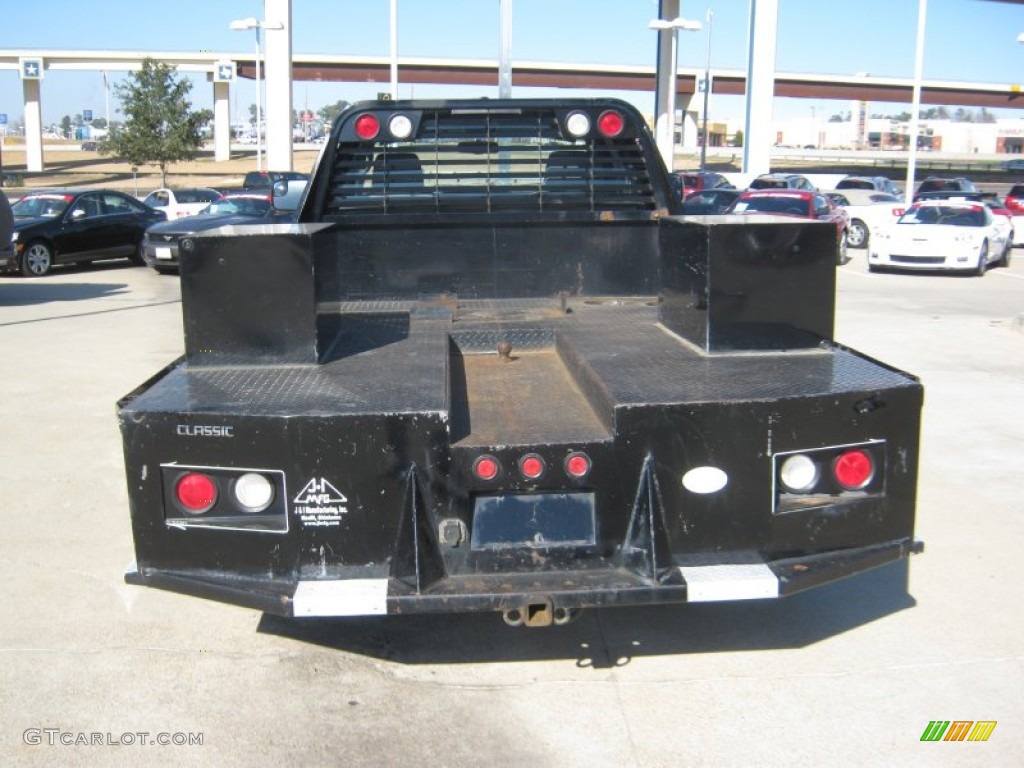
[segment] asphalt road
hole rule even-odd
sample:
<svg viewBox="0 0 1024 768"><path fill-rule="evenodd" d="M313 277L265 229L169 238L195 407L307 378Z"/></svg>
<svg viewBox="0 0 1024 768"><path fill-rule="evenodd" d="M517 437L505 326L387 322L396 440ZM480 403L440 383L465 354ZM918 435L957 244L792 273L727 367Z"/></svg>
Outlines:
<svg viewBox="0 0 1024 768"><path fill-rule="evenodd" d="M1024 582L1024 510L1019 485L1024 429L1024 251L1011 266L981 278L867 273L863 251L839 272L837 339L922 378L926 388L918 526L927 550L907 565L892 566L784 600L589 611L567 628L509 629L497 614L292 622L233 607L124 584L121 575L133 556L114 402L182 352L178 282L145 269L112 264L59 271L45 279L0 278L0 345L5 396L0 401L0 576L7 599L0 627L0 765L588 766L1019 765L1024 751L1024 664L1020 584ZM988 742L920 742L932 720L997 721Z"/></svg>

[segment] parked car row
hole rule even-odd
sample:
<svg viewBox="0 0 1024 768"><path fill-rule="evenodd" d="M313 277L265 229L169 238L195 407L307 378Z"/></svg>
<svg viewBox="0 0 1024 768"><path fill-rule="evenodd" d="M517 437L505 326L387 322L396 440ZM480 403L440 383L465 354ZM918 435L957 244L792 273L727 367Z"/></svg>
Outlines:
<svg viewBox="0 0 1024 768"><path fill-rule="evenodd" d="M913 205L907 210L902 190L892 180L881 176L848 176L837 183L834 190L818 191L805 176L787 173L774 173L757 176L746 191L737 190L725 180L713 187L704 180L704 187L683 197L684 215L751 214L755 213L832 221L837 228L837 264L848 262L847 247L869 249L869 266L873 272L886 268L916 268L949 269L982 274L992 265L1009 265L1013 245L1024 245L1024 184L1014 184L1004 202L992 193L980 192L969 179L929 177L921 181L915 193ZM685 172L676 172L681 179L690 175Z"/></svg>
<svg viewBox="0 0 1024 768"><path fill-rule="evenodd" d="M306 185L307 175L281 172L280 181L265 172L258 181L268 178L271 185L261 191L224 194L211 188L157 189L141 201L120 191L105 189L64 189L31 191L11 205L14 233L9 247L0 251L0 271L16 271L29 278L47 275L55 265L127 258L138 264L148 264L162 272L177 270L177 243L183 236L225 225L282 222L292 220Z"/></svg>
<svg viewBox="0 0 1024 768"><path fill-rule="evenodd" d="M849 262L848 247L869 249L868 262L872 271L888 268L954 269L982 274L993 264L1008 266L1014 245L1024 245L1024 184L1014 184L1004 202L994 194L979 192L968 179L924 179L916 192L914 204L906 211L898 189L885 177L846 177L831 191L817 191L806 178L797 174L766 174L755 179L746 191L736 189L725 177L718 173L678 172L671 174L687 215L757 214L830 221L837 229L837 264ZM141 201L115 190L42 190L30 192L12 205L15 231L9 248L0 251L0 270L16 270L26 276L43 276L56 264L123 258L151 266L161 273L177 271L180 241L197 233L223 226L284 222L293 220L309 176L292 172L252 172L243 182L254 189L225 194L212 188L156 189Z"/></svg>
<svg viewBox="0 0 1024 768"><path fill-rule="evenodd" d="M721 173L673 172L674 186L681 195L684 215L764 214L831 221L837 229L837 264L846 264L849 260L847 249L849 218L844 209L836 205L829 197L818 191L809 179L798 174L780 173L764 174L753 179L746 191L737 190Z"/></svg>

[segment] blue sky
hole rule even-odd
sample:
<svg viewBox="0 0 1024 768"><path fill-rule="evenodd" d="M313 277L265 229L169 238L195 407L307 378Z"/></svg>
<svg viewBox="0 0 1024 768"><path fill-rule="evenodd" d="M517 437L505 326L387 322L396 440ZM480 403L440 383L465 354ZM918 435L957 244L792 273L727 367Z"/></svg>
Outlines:
<svg viewBox="0 0 1024 768"><path fill-rule="evenodd" d="M106 0L100 5L54 0L47 2L4 2L0 34L0 48L249 52L254 46L254 34L228 30L229 20L263 14L263 0L172 0L164 5L134 0ZM777 71L847 74L862 72L883 76L912 77L918 3L914 0L858 0L842 3L819 0L779 0ZM657 15L657 0L513 0L512 55L515 59L654 66L656 34L646 24ZM1024 46L1015 41L1024 28L1024 5L983 0L930 0L924 64L924 78L978 82L1015 83L1024 81ZM399 0L399 56L496 58L498 53L498 0ZM293 52L388 56L388 0L293 0ZM712 68L746 69L748 0L681 0L682 15L704 21L708 7L713 8ZM103 83L100 73L49 73L42 86L43 119L46 124L91 108L96 116L104 115ZM379 84L299 83L295 87L295 108L317 109L327 103L373 97L382 88ZM847 111L849 102L776 99L775 112L777 118ZM0 71L0 109L13 121L21 115L21 84L15 71ZM705 31L680 34L679 66L703 67L708 37ZM496 95L496 90L453 86L402 86L400 96L444 97ZM741 97L712 97L711 120L740 116L743 106ZM246 112L256 98L251 81L235 87L232 112ZM213 89L204 82L197 82L191 94L195 107L210 107ZM621 93L649 113L654 102L650 94ZM554 89L516 90L513 95L558 95ZM871 111L900 112L910 105L878 104ZM1008 110L997 114L1024 117L1024 110ZM111 72L111 81L124 80L124 73Z"/></svg>

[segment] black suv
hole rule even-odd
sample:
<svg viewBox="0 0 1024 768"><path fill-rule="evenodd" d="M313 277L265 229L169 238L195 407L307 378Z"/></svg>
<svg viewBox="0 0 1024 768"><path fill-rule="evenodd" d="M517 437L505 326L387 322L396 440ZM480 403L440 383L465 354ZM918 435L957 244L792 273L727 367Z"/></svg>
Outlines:
<svg viewBox="0 0 1024 768"><path fill-rule="evenodd" d="M914 196L914 201L916 201L924 194L938 192L976 192L978 191L973 182L963 177L949 178L928 177L920 183Z"/></svg>

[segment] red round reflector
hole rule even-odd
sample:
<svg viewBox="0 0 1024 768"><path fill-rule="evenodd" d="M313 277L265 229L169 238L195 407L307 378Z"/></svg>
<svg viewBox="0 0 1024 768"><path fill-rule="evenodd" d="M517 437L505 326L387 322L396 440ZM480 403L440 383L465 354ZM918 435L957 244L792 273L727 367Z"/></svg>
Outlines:
<svg viewBox="0 0 1024 768"><path fill-rule="evenodd" d="M377 136L380 130L380 123L377 117L371 114L361 114L355 121L354 125L357 136L364 140L372 140Z"/></svg>
<svg viewBox="0 0 1024 768"><path fill-rule="evenodd" d="M477 458L473 465L473 472L480 480L492 480L497 476L500 469L498 461L493 457L485 455Z"/></svg>
<svg viewBox="0 0 1024 768"><path fill-rule="evenodd" d="M201 514L213 507L217 499L217 488L211 477L200 473L189 473L184 475L178 480L175 491L177 499L186 512L193 514Z"/></svg>
<svg viewBox="0 0 1024 768"><path fill-rule="evenodd" d="M519 463L520 473L527 479L533 480L538 478L544 473L545 467L545 462L541 457L535 454L528 454L521 459Z"/></svg>
<svg viewBox="0 0 1024 768"><path fill-rule="evenodd" d="M577 478L581 478L588 474L590 470L591 464L589 457L582 453L573 453L566 458L565 465L566 472L572 477Z"/></svg>
<svg viewBox="0 0 1024 768"><path fill-rule="evenodd" d="M602 113L598 119L598 126L599 130L604 136L611 137L618 136L622 131L624 127L624 120L620 112L609 110Z"/></svg>
<svg viewBox="0 0 1024 768"><path fill-rule="evenodd" d="M846 490L856 490L864 487L872 480L874 473L874 463L870 455L865 450L851 450L843 453L835 461L833 465L833 474L837 483Z"/></svg>

